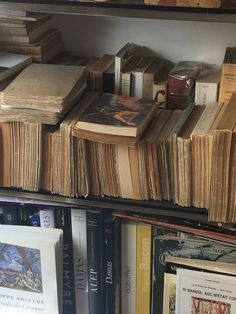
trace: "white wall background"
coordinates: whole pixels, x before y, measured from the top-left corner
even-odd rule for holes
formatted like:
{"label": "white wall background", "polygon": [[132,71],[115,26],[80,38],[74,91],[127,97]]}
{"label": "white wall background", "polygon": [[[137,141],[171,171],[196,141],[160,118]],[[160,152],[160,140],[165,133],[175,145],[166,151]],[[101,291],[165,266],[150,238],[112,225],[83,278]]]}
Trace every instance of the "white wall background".
{"label": "white wall background", "polygon": [[221,64],[224,56],[225,50],[227,46],[236,46],[236,23],[219,23],[183,21],[153,20],[132,18],[104,17],[70,16],[68,15],[54,15],[51,23],[62,32],[66,48],[70,52],[82,56],[99,56],[105,53],[115,54],[126,42],[133,42],[150,48],[159,54],[175,62],[183,60],[188,60],[203,61],[211,63]]}

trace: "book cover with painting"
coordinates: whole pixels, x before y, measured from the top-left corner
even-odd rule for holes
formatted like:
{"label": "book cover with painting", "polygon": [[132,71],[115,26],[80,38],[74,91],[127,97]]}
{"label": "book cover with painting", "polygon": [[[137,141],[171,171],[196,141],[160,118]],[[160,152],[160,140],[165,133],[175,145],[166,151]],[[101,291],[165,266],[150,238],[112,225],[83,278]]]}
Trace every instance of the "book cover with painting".
{"label": "book cover with painting", "polygon": [[235,296],[236,290],[236,277],[234,276],[225,275],[184,269],[178,269],[177,272],[176,301],[176,314],[203,314],[207,313],[216,314],[231,314],[236,313],[236,300]]}
{"label": "book cover with painting", "polygon": [[20,313],[24,314],[49,313],[62,314],[62,281],[61,277],[62,271],[62,230],[56,229],[27,227],[29,226],[0,225],[0,230],[0,313]]}
{"label": "book cover with painting", "polygon": [[148,124],[153,117],[157,109],[157,107],[152,100],[139,99],[135,97],[131,97],[120,95],[106,93],[101,96],[99,100],[90,105],[81,117],[75,126],[75,128],[88,131],[112,135],[129,136],[136,137],[142,134]]}

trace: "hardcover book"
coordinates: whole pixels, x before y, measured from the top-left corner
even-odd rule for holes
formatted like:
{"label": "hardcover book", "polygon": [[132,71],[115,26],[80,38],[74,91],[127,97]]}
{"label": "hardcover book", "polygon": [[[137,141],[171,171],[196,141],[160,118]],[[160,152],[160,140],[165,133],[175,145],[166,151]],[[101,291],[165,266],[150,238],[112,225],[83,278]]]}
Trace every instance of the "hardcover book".
{"label": "hardcover book", "polygon": [[127,136],[136,137],[140,136],[156,112],[157,108],[154,102],[150,100],[139,99],[135,97],[128,97],[114,94],[104,93],[98,102],[93,103],[85,112],[74,127],[83,130],[111,135]]}
{"label": "hardcover book", "polygon": [[17,313],[28,314],[45,313],[62,314],[62,230],[57,229],[39,228],[19,226],[0,225],[0,248],[1,252],[0,259],[0,313]]}

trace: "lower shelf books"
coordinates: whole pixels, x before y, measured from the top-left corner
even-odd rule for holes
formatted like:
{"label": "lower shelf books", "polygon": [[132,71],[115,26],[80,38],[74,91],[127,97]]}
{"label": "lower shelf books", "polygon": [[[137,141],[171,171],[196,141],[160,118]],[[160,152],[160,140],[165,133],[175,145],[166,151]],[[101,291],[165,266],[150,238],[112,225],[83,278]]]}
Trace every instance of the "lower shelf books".
{"label": "lower shelf books", "polygon": [[58,229],[54,229],[19,226],[0,225],[0,295],[0,313],[17,313],[28,314],[45,313],[62,314],[62,234],[62,230]]}
{"label": "lower shelf books", "polygon": [[213,273],[207,273],[199,271],[195,271],[184,269],[179,269],[177,272],[177,285],[176,314],[187,314],[191,313],[195,314],[210,313],[216,314],[220,313],[229,314],[236,313],[236,300],[235,296],[236,292],[236,277]]}
{"label": "lower shelf books", "polygon": [[[163,291],[164,289],[163,304],[163,314],[176,314],[176,286],[177,272],[181,269],[186,269],[194,271],[209,272],[217,274],[236,275],[236,264],[228,263],[215,262],[202,260],[196,260],[189,258],[183,258],[179,257],[167,256],[166,261],[164,279],[164,284]],[[200,291],[196,289],[196,293],[200,293]]]}

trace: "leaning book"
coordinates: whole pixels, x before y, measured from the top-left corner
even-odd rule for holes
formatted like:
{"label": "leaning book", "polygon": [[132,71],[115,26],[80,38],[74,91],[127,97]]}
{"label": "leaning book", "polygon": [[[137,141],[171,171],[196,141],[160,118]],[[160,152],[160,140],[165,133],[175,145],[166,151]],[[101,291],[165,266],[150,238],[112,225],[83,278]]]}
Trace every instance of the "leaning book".
{"label": "leaning book", "polygon": [[209,313],[218,314],[222,313],[227,314],[231,314],[236,313],[236,277],[232,276],[209,273],[198,271],[183,269],[177,269],[176,304],[176,314],[200,314]]}
{"label": "leaning book", "polygon": [[75,125],[74,128],[80,130],[118,136],[123,136],[140,137],[154,116],[157,110],[157,107],[153,101],[120,95],[104,93],[99,100],[90,105]]}
{"label": "leaning book", "polygon": [[18,314],[16,313],[27,314],[45,313],[62,314],[62,240],[63,242],[62,230],[58,229],[27,227],[26,226],[0,225],[0,313]]}

